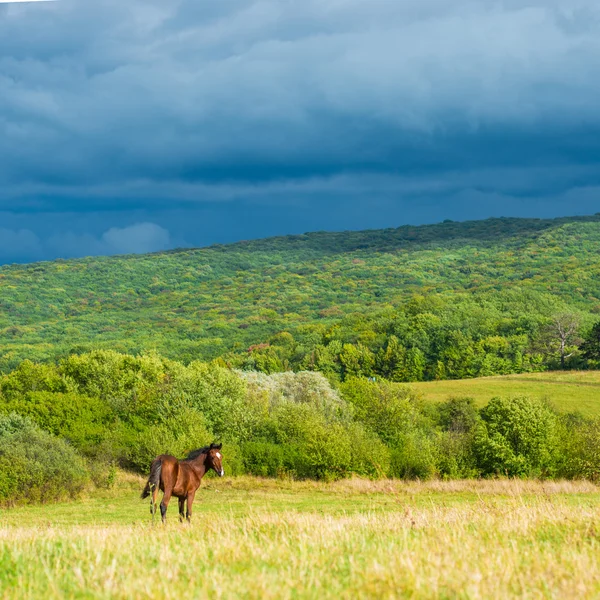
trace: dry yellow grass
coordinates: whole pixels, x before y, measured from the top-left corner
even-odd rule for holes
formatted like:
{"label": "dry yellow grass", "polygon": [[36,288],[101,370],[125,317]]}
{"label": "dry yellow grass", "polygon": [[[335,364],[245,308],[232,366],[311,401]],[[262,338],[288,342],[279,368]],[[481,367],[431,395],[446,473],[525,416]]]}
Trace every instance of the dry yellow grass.
{"label": "dry yellow grass", "polygon": [[[134,524],[77,525],[76,510],[89,510],[90,505],[76,504],[54,510],[74,511],[70,524],[56,526],[44,508],[20,509],[3,515],[0,530],[0,595],[5,598],[345,598],[600,598],[600,488],[585,482],[486,481],[482,482],[402,482],[350,480],[330,484],[283,482],[242,478],[209,483],[192,526],[180,525],[173,517],[166,527],[151,524],[145,503],[135,505]],[[291,509],[284,499],[293,494],[300,504]],[[105,497],[94,507],[98,512],[103,502],[119,502]],[[243,512],[237,510],[240,499],[246,503]],[[124,505],[133,499],[125,495]]]}

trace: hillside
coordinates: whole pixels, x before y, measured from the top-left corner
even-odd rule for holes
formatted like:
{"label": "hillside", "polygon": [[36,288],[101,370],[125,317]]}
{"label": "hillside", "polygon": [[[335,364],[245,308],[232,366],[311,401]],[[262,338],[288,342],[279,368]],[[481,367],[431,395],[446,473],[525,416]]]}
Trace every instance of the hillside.
{"label": "hillside", "polygon": [[559,372],[532,373],[471,379],[466,380],[417,382],[411,384],[424,399],[441,402],[453,397],[469,397],[474,399],[478,406],[484,406],[494,397],[526,396],[548,401],[559,410],[565,412],[579,412],[588,416],[600,416],[600,371],[577,371]]}
{"label": "hillside", "polygon": [[554,219],[495,219],[361,232],[315,233],[148,255],[92,258],[0,267],[0,369],[7,370],[23,359],[51,360],[77,348],[105,347],[133,353],[154,348],[169,357],[185,360],[215,357],[268,339],[274,333],[307,325],[337,323],[343,316],[397,306],[415,295],[447,297],[457,293],[471,297],[511,290],[518,295],[533,293],[548,294],[589,314],[600,310],[600,216]]}

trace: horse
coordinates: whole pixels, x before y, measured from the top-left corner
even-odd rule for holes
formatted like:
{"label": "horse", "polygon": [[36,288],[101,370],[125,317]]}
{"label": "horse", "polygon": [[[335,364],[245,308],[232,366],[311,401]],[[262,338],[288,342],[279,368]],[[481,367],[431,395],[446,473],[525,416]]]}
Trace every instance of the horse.
{"label": "horse", "polygon": [[200,485],[202,478],[208,470],[213,469],[221,478],[224,474],[221,451],[222,444],[213,444],[190,452],[186,459],[180,460],[170,455],[161,455],[155,458],[151,465],[149,478],[141,495],[142,500],[151,495],[150,511],[154,519],[156,512],[156,501],[159,488],[164,492],[160,507],[162,522],[166,523],[166,513],[171,496],[177,497],[179,501],[179,517],[182,522],[184,518],[184,505],[187,500],[187,509],[186,518],[189,523],[192,515],[192,506],[196,492]]}

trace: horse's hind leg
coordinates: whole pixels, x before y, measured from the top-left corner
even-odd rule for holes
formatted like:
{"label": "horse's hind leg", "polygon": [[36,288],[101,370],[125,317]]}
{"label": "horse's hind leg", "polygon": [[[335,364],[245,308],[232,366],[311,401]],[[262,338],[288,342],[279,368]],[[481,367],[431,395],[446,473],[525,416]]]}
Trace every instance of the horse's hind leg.
{"label": "horse's hind leg", "polygon": [[184,514],[185,498],[181,497],[178,502],[179,504],[179,518],[180,522],[183,522],[184,518]]}
{"label": "horse's hind leg", "polygon": [[161,514],[162,522],[166,524],[166,514],[168,506],[172,493],[172,489],[165,487],[163,498],[160,505]]}
{"label": "horse's hind leg", "polygon": [[157,508],[157,504],[158,486],[154,486],[151,493],[151,498],[150,511],[153,518],[153,520],[156,513]]}

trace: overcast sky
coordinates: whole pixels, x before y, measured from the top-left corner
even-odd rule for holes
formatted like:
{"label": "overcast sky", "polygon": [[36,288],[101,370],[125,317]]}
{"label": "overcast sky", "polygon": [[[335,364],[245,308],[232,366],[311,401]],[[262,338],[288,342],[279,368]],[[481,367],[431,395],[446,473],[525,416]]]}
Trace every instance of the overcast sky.
{"label": "overcast sky", "polygon": [[600,4],[595,0],[159,0],[63,0],[56,2],[0,5],[0,262],[157,250],[316,230],[358,229],[499,216],[554,216],[600,212]]}

